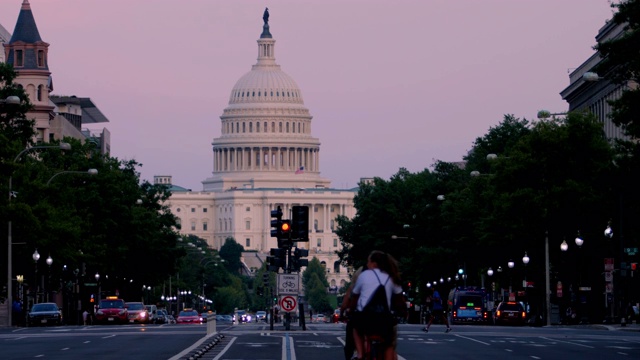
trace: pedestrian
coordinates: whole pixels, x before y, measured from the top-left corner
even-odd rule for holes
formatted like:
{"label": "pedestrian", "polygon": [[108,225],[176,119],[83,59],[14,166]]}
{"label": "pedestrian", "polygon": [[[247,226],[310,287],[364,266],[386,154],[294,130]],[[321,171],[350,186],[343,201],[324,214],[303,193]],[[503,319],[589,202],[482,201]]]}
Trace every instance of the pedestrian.
{"label": "pedestrian", "polygon": [[354,337],[353,333],[354,329],[353,324],[349,317],[350,314],[349,303],[351,292],[359,276],[363,269],[361,267],[352,275],[351,283],[344,296],[340,309],[340,318],[346,320],[346,326],[345,341],[344,348],[345,360],[351,360],[354,356],[354,351],[356,350]]}
{"label": "pedestrian", "polygon": [[441,319],[446,326],[445,334],[451,331],[451,327],[450,326],[447,318],[444,312],[444,308],[443,301],[437,289],[434,287],[432,297],[432,310],[429,317],[429,320],[426,326],[423,330],[424,332],[428,332],[434,318],[437,317]]}
{"label": "pedestrian", "polygon": [[88,320],[89,312],[85,309],[83,313],[82,314],[83,320],[83,324],[86,326],[88,324]]}
{"label": "pedestrian", "polygon": [[370,325],[382,326],[382,333],[373,335],[382,335],[385,341],[381,344],[384,350],[382,359],[391,360],[396,359],[397,321],[390,322],[386,321],[387,317],[383,317],[375,319],[366,318],[367,315],[363,312],[381,284],[385,290],[387,306],[388,310],[397,309],[406,312],[406,306],[403,307],[401,281],[396,260],[382,251],[374,250],[369,254],[366,270],[361,273],[352,290],[349,301],[351,309],[356,311],[353,334],[358,355],[358,359],[363,359],[365,354],[364,350],[367,333],[371,331]]}

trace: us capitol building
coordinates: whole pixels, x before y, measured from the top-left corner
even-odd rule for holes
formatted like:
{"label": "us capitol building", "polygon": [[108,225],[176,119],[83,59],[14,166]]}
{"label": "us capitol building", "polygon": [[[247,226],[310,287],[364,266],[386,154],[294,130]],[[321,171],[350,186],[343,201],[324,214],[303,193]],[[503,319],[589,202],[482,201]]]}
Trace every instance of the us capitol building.
{"label": "us capitol building", "polygon": [[[347,270],[341,266],[335,251],[340,249],[340,241],[334,232],[337,228],[336,216],[343,215],[352,219],[355,215],[353,199],[357,189],[332,189],[329,180],[320,176],[320,140],[311,135],[312,116],[304,104],[302,93],[294,80],[282,70],[275,60],[275,42],[269,30],[268,14],[265,10],[263,31],[258,41],[258,59],[249,72],[239,79],[231,91],[228,105],[221,115],[221,137],[213,139],[213,175],[203,181],[203,191],[195,192],[176,186],[171,186],[172,195],[166,204],[179,219],[182,234],[194,235],[207,241],[210,247],[220,249],[227,238],[233,238],[246,249],[242,259],[247,275],[262,266],[270,249],[277,247],[277,240],[270,237],[270,211],[281,207],[284,219],[291,218],[291,206],[300,205],[309,207],[309,243],[299,242],[297,247],[309,249],[309,259],[316,257],[326,267],[328,280],[333,291],[348,281]],[[171,176],[154,176],[154,183],[171,185]]]}

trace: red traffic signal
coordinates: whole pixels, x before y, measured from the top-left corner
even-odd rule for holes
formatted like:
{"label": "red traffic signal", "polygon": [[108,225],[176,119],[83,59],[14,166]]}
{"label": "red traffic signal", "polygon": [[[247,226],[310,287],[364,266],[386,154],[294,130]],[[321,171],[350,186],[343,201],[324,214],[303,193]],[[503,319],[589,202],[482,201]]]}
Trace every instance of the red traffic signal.
{"label": "red traffic signal", "polygon": [[638,267],[638,263],[631,263],[631,269],[632,271],[636,271]]}
{"label": "red traffic signal", "polygon": [[288,234],[291,230],[291,225],[290,220],[282,220],[281,224],[280,229],[283,235],[286,234]]}

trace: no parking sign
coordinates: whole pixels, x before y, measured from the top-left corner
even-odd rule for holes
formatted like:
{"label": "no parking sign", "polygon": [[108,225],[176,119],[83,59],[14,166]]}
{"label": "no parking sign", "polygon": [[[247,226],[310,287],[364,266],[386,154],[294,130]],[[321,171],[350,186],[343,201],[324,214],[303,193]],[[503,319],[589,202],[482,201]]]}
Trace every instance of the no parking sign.
{"label": "no parking sign", "polygon": [[287,312],[293,312],[297,310],[297,296],[293,296],[287,295],[281,297],[279,303],[281,310]]}

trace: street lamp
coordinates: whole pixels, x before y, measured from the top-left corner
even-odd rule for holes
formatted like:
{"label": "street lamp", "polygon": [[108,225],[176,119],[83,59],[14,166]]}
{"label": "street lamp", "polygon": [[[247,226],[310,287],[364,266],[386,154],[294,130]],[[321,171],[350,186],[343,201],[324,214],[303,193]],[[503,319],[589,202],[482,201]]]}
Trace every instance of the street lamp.
{"label": "street lamp", "polygon": [[98,286],[98,304],[100,303],[101,299],[101,288],[100,279],[100,275],[97,271],[96,274],[94,276],[96,280],[96,282]]}
{"label": "street lamp", "polygon": [[46,186],[49,186],[52,180],[58,176],[64,174],[81,174],[96,175],[98,174],[98,170],[94,168],[92,168],[85,171],[62,171],[55,174],[47,181]]}
{"label": "street lamp", "polygon": [[[7,312],[8,326],[12,326],[12,248],[12,225],[11,216],[9,216],[8,224],[7,249]],[[14,158],[13,163],[15,164],[20,158],[24,154],[29,151],[40,149],[48,149],[57,148],[63,150],[71,150],[71,144],[62,142],[57,145],[43,145],[30,147],[23,150]],[[12,191],[12,171],[9,176],[9,189],[8,206],[10,209],[11,200],[18,195]],[[7,98],[7,99],[0,103],[15,104],[20,104],[19,97],[17,103],[14,95]]]}
{"label": "street lamp", "polygon": [[38,301],[39,284],[38,273],[38,268],[37,263],[40,257],[40,255],[36,249],[32,256],[35,266],[35,302],[37,305]]}
{"label": "street lamp", "polygon": [[46,302],[49,302],[49,293],[50,293],[49,289],[51,282],[51,266],[53,262],[53,260],[50,254],[46,260],[46,264],[48,265],[48,275],[46,287],[45,289],[46,293]]}

